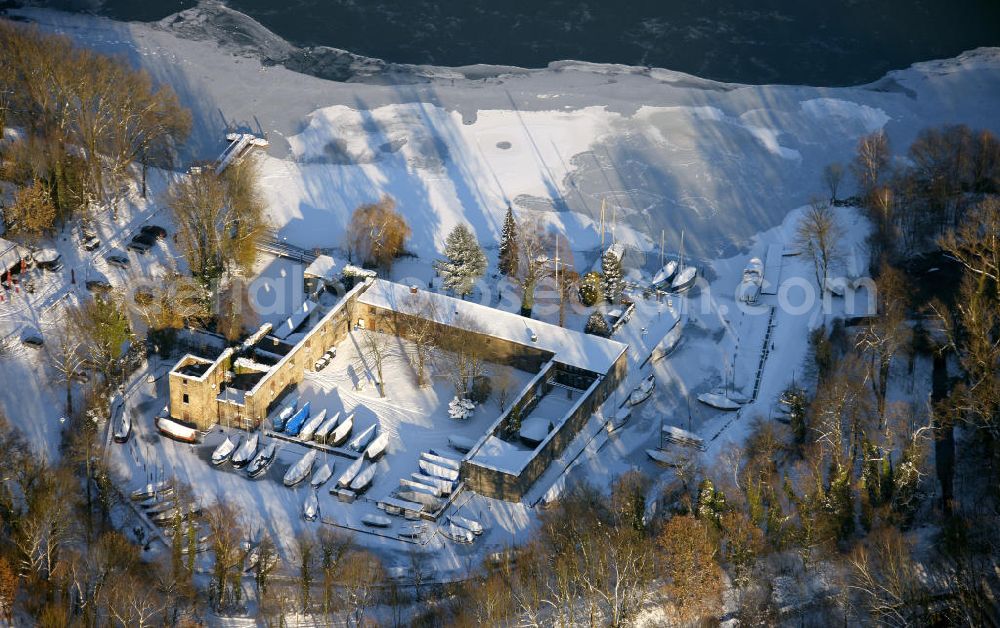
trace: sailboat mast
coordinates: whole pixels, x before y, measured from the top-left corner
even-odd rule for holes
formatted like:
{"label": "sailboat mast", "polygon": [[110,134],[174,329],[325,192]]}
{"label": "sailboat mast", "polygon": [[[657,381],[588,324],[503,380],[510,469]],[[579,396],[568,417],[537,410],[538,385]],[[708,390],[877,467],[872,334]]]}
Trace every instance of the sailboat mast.
{"label": "sailboat mast", "polygon": [[600,216],[601,222],[601,254],[603,255],[605,247],[605,218],[606,198],[602,198],[601,212]]}
{"label": "sailboat mast", "polygon": [[616,231],[617,209],[617,204],[613,206],[613,213],[611,229],[612,237],[612,241],[614,245],[616,242]]}
{"label": "sailboat mast", "polygon": [[660,266],[662,269],[665,263],[664,258],[664,241],[665,231],[661,229],[660,257]]}

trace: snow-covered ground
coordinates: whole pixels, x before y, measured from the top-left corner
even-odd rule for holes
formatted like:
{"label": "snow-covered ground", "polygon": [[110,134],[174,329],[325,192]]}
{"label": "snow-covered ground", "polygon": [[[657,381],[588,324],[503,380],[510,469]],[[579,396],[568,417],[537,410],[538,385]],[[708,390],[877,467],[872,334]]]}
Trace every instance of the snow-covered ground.
{"label": "snow-covered ground", "polygon": [[609,228],[614,214],[618,239],[648,251],[658,248],[661,229],[666,232],[667,250],[676,252],[683,229],[687,252],[708,259],[746,249],[751,235],[778,225],[789,210],[826,193],[819,176],[827,162],[849,160],[859,135],[882,128],[901,152],[923,127],[956,122],[1000,131],[994,105],[1000,89],[1000,49],[978,49],[953,59],[920,63],[865,86],[842,88],[722,84],[667,70],[566,62],[539,71],[510,68],[420,68],[420,76],[359,76],[347,83],[327,81],[259,62],[259,56],[280,49],[284,42],[255,25],[249,41],[234,42],[224,33],[214,33],[202,7],[155,24],[126,23],[35,9],[15,11],[49,30],[65,33],[90,46],[123,55],[148,70],[155,79],[170,83],[193,113],[195,126],[187,157],[207,159],[219,154],[225,128],[238,127],[266,134],[271,143],[265,174],[275,222],[290,241],[305,246],[340,247],[345,217],[358,203],[374,200],[383,192],[393,194],[415,230],[410,249],[422,256],[434,256],[449,228],[464,219],[487,244],[496,236],[508,201],[564,231],[577,250],[595,254],[602,203]]}
{"label": "snow-covered ground", "polygon": [[[65,414],[65,394],[51,365],[49,354],[52,342],[63,326],[67,308],[91,297],[86,287],[87,280],[104,279],[116,289],[126,293],[173,270],[186,271],[186,263],[173,252],[172,242],[162,242],[144,254],[126,250],[126,245],[144,224],[154,224],[165,227],[173,234],[171,217],[156,201],[174,174],[150,169],[148,177],[149,190],[146,200],[134,193],[115,218],[108,212],[97,212],[92,225],[102,245],[94,251],[83,250],[78,230],[65,227],[52,238],[38,242],[36,246],[55,248],[62,256],[63,268],[56,272],[32,268],[27,271],[18,290],[0,291],[4,297],[0,304],[0,340],[6,349],[0,354],[0,410],[37,445],[40,453],[50,460],[57,456],[62,418]],[[41,349],[29,348],[19,341],[27,329],[37,329],[47,343]],[[114,254],[123,255],[129,259],[128,269],[109,266],[106,257]],[[140,336],[144,327],[140,317],[130,310],[133,328]],[[30,294],[22,288],[29,279],[35,284],[35,292]]]}
{"label": "snow-covered ground", "polygon": [[[314,469],[325,463],[334,465],[332,478],[318,490],[320,520],[309,522],[302,517],[302,505],[311,490],[308,480],[290,489],[281,482],[287,470],[309,450],[303,445],[278,440],[276,461],[266,474],[254,480],[227,463],[215,468],[209,460],[213,451],[231,431],[218,426],[199,445],[188,445],[161,438],[152,422],[167,395],[165,377],[152,384],[143,382],[129,400],[129,407],[143,418],[135,424],[135,435],[126,445],[110,444],[108,451],[117,477],[129,491],[162,479],[174,479],[190,485],[196,498],[205,506],[221,499],[241,512],[243,526],[252,537],[266,531],[276,542],[284,558],[293,559],[296,535],[304,529],[332,525],[352,530],[357,543],[380,552],[389,565],[410,565],[410,551],[423,551],[433,555],[432,564],[439,578],[465,577],[470,557],[524,540],[534,524],[527,506],[489,499],[466,492],[459,495],[447,513],[466,516],[482,523],[486,529],[472,547],[454,543],[437,534],[432,523],[414,545],[395,536],[414,524],[397,517],[389,528],[374,530],[361,523],[365,515],[384,514],[375,504],[399,487],[400,478],[408,479],[419,470],[420,454],[431,449],[458,460],[463,455],[449,448],[448,436],[461,436],[476,441],[492,424],[500,412],[495,398],[478,408],[471,419],[458,421],[448,418],[447,407],[454,391],[440,370],[431,387],[417,388],[405,357],[405,342],[389,348],[384,368],[394,374],[386,387],[386,398],[381,398],[372,384],[357,388],[356,381],[366,381],[363,340],[352,334],[339,345],[337,357],[322,372],[309,374],[296,393],[301,403],[310,402],[313,415],[326,408],[328,417],[335,413],[354,414],[355,436],[373,424],[390,437],[386,453],[377,463],[378,471],[370,488],[353,503],[343,503],[328,492],[353,459],[320,453]],[[488,368],[493,378],[507,378],[513,390],[520,390],[533,375],[503,365],[489,364]]]}
{"label": "snow-covered ground", "polygon": [[[473,497],[464,508],[482,517],[493,532],[471,548],[438,541],[440,570],[455,572],[469,567],[485,546],[524,538],[534,519],[531,505],[577,479],[607,487],[612,478],[637,467],[658,478],[666,473],[647,459],[643,450],[659,445],[661,423],[691,429],[707,442],[699,461],[710,468],[731,443],[741,443],[753,417],[768,417],[774,400],[804,366],[808,331],[844,313],[845,301],[835,298],[826,314],[820,302],[798,307],[814,282],[812,269],[802,257],[783,257],[780,276],[790,289],[761,299],[762,306],[775,306],[772,343],[756,399],[736,413],[717,412],[696,401],[696,395],[728,384],[750,397],[767,325],[761,314],[743,311],[734,299],[741,272],[750,256],[763,257],[768,243],[790,247],[797,217],[810,197],[826,195],[819,173],[830,161],[848,161],[861,134],[884,128],[899,154],[924,127],[956,122],[999,132],[1000,49],[979,49],[953,59],[918,64],[863,87],[835,88],[720,84],[665,70],[563,62],[544,70],[427,71],[419,81],[394,82],[378,75],[345,83],[330,82],[261,64],[253,47],[280,44],[271,39],[234,48],[200,37],[196,21],[169,19],[155,25],[118,23],[98,18],[32,9],[16,11],[47,30],[63,32],[98,50],[121,53],[176,90],[193,113],[195,126],[185,159],[216,157],[226,128],[242,128],[266,134],[272,145],[263,161],[263,184],[273,224],[290,243],[306,247],[341,248],[347,216],[355,206],[389,192],[412,227],[411,252],[393,271],[393,278],[427,281],[447,232],[461,221],[469,222],[485,245],[494,245],[508,202],[523,216],[533,215],[568,237],[580,271],[590,268],[600,244],[601,208],[605,208],[607,236],[630,246],[625,262],[632,276],[651,276],[658,266],[661,231],[669,254],[676,254],[683,233],[686,253],[694,256],[707,282],[669,304],[638,298],[636,313],[614,338],[629,344],[629,379],[519,505]],[[150,421],[163,404],[165,379],[154,384],[140,384],[130,402],[143,414],[130,445],[112,447],[120,468],[133,486],[151,477],[176,473],[199,478],[201,493],[231,500],[286,544],[302,522],[303,489],[290,490],[273,480],[302,453],[298,445],[283,446],[269,479],[253,482],[238,473],[211,468],[205,459],[218,433],[196,448],[160,439]],[[55,456],[62,410],[61,392],[48,383],[42,354],[16,344],[0,361],[0,407],[46,456]],[[45,330],[58,322],[59,297],[83,298],[82,280],[99,271],[120,287],[135,280],[104,267],[105,248],[90,256],[66,233],[53,242],[68,260],[62,278],[46,277],[36,296],[0,304],[0,336],[17,332],[30,322]],[[330,402],[332,410],[362,405],[408,429],[440,410],[447,396],[437,388],[404,400],[382,402],[368,393],[331,395],[328,380],[339,378],[343,365],[306,382],[302,393]],[[135,200],[116,222],[105,216],[98,228],[105,247],[121,248],[144,220],[170,227],[154,192],[148,202]],[[602,425],[649,372],[658,380],[653,397],[634,409],[630,423],[608,436]],[[676,352],[655,364],[641,366],[677,316],[683,318],[684,336]],[[129,254],[138,276],[151,276],[178,263],[169,243],[144,258]],[[323,493],[322,515],[349,524],[375,507],[371,504],[341,505]],[[857,250],[868,228],[855,211],[842,208],[837,215],[849,234],[843,246]],[[361,534],[395,563],[406,563],[404,543]],[[295,265],[262,259],[261,275],[277,279],[296,275]],[[492,278],[479,287],[486,300],[512,311],[518,302],[497,292]],[[415,440],[389,456],[402,464],[439,435],[427,430],[427,442]],[[293,285],[274,296],[291,303],[297,293]],[[570,323],[578,328],[584,316],[574,312]],[[76,286],[68,284],[69,269],[76,271]]]}

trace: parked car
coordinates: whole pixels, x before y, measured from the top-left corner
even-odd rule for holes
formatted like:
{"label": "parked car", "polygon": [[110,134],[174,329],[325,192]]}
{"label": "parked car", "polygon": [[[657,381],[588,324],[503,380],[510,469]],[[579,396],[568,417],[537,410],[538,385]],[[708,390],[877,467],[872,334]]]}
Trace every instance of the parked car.
{"label": "parked car", "polygon": [[41,332],[34,328],[27,328],[22,332],[21,341],[25,346],[32,348],[40,348],[43,346],[44,342]]}
{"label": "parked car", "polygon": [[108,264],[115,267],[122,269],[127,269],[129,265],[129,260],[126,256],[119,254],[111,254],[105,257]]}
{"label": "parked car", "polygon": [[328,358],[324,355],[317,360],[314,364],[314,371],[318,372],[322,370],[328,366],[330,362]]}
{"label": "parked car", "polygon": [[99,293],[106,293],[112,290],[112,285],[105,279],[90,279],[85,282],[85,286],[88,291]]}
{"label": "parked car", "polygon": [[143,254],[155,245],[156,241],[155,237],[145,234],[139,233],[141,234],[134,236],[126,248]]}
{"label": "parked car", "polygon": [[82,247],[87,251],[93,251],[100,247],[101,243],[99,239],[95,236],[90,236],[83,239],[81,243]]}
{"label": "parked car", "polygon": [[144,225],[140,230],[141,234],[148,235],[160,240],[165,239],[167,235],[166,229],[157,225]]}
{"label": "parked car", "polygon": [[337,351],[336,347],[332,347],[324,353],[324,357],[331,361],[336,357]]}
{"label": "parked car", "polygon": [[56,249],[48,248],[44,248],[33,251],[31,257],[37,267],[48,271],[57,272],[63,268],[63,263],[61,255]]}

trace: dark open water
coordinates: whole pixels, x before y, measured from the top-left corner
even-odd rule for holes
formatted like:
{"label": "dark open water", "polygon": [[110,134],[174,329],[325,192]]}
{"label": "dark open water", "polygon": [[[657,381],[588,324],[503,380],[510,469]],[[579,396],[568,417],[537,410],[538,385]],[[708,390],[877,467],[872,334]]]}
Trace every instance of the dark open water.
{"label": "dark open water", "polygon": [[[721,81],[823,85],[846,85],[874,81],[890,69],[903,68],[916,61],[953,56],[966,49],[1000,44],[1000,0],[228,0],[227,5],[247,14],[296,45],[326,45],[393,62],[454,66],[481,63],[537,67],[562,59],[663,67]],[[100,8],[96,11],[121,20],[154,20],[195,4],[189,0],[52,0]]]}

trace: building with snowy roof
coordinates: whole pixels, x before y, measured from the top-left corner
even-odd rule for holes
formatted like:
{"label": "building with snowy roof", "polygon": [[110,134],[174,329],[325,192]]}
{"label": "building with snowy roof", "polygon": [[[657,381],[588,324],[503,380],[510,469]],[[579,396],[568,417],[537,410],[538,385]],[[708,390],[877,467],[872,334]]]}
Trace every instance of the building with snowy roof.
{"label": "building with snowy roof", "polygon": [[4,275],[9,271],[17,271],[22,259],[24,252],[17,244],[0,237],[0,275]]}
{"label": "building with snowy roof", "polygon": [[307,294],[313,295],[325,288],[333,288],[339,281],[339,274],[337,270],[337,262],[333,257],[326,255],[319,255],[303,270],[304,283],[304,287]]}
{"label": "building with snowy roof", "polygon": [[324,313],[315,310],[300,321],[298,314],[274,329],[264,328],[243,342],[213,358],[187,354],[170,372],[170,416],[208,430],[215,423],[256,430],[328,349],[346,340],[353,329],[371,330],[411,340],[431,327],[455,346],[474,347],[484,361],[508,365],[533,375],[469,451],[461,462],[461,481],[469,488],[487,496],[514,501],[521,498],[626,377],[626,345],[460,299],[376,278],[368,278],[354,286],[337,304]]}

